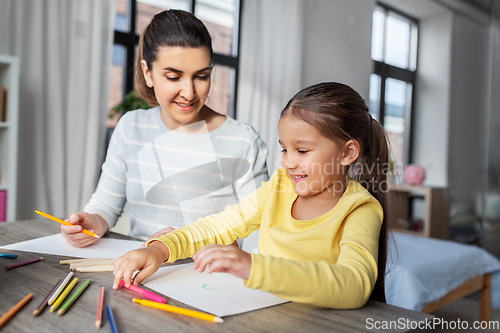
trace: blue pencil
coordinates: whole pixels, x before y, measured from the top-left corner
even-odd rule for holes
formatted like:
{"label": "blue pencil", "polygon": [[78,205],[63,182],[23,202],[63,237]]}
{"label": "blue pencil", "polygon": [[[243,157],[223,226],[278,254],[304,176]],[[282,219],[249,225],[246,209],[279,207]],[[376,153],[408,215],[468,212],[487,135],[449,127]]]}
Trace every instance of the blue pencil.
{"label": "blue pencil", "polygon": [[110,322],[111,329],[112,333],[119,333],[113,313],[112,309],[110,305],[109,304],[106,308],[109,322]]}
{"label": "blue pencil", "polygon": [[10,254],[6,254],[0,253],[0,257],[13,258],[17,258],[17,255]]}

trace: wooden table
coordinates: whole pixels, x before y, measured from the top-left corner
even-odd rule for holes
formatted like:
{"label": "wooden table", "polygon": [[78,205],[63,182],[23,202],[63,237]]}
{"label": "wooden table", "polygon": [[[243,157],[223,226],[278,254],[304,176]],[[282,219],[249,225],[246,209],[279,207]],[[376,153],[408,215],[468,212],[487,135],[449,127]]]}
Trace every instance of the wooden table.
{"label": "wooden table", "polygon": [[[75,273],[81,282],[90,277],[91,284],[64,316],[58,316],[47,308],[37,317],[31,314],[58,280],[66,276],[69,271],[68,265],[60,265],[59,261],[69,257],[16,251],[18,257],[17,261],[26,260],[38,256],[45,257],[42,261],[7,271],[0,267],[0,315],[4,314],[14,305],[29,293],[34,294],[33,299],[18,312],[0,331],[5,332],[92,332],[97,330],[94,325],[99,288],[103,285],[106,289],[104,304],[112,307],[120,332],[226,332],[356,332],[366,331],[373,332],[388,330],[375,330],[372,325],[392,321],[408,321],[419,322],[432,321],[433,316],[377,302],[370,301],[360,310],[331,310],[292,302],[242,314],[224,317],[225,323],[217,324],[133,304],[132,300],[137,294],[125,289],[112,290],[113,273]],[[0,246],[57,233],[61,230],[59,224],[43,219],[0,223]],[[109,332],[111,327],[104,312],[101,332]],[[167,298],[167,303],[188,308],[193,308],[175,300]],[[11,259],[0,257],[0,266],[5,266],[15,262]],[[430,329],[416,330],[402,329],[395,332],[434,332]],[[111,233],[108,237],[126,239],[131,239],[127,236]],[[14,251],[1,249],[1,253],[14,253]]]}

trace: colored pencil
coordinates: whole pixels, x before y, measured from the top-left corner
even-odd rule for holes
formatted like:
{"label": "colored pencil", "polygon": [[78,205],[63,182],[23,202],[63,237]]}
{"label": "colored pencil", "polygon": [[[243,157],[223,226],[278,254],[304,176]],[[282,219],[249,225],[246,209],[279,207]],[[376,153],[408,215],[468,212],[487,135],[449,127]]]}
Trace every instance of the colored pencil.
{"label": "colored pencil", "polygon": [[141,288],[133,284],[132,284],[127,288],[123,280],[120,280],[120,284],[121,286],[139,294],[146,298],[155,302],[162,303],[166,303],[166,299],[162,297],[147,290]]}
{"label": "colored pencil", "polygon": [[59,317],[60,316],[65,314],[65,313],[69,308],[82,293],[87,288],[91,281],[90,279],[87,279],[85,283],[81,286],[80,287],[70,298],[61,308],[58,312]]}
{"label": "colored pencil", "polygon": [[217,323],[222,323],[223,319],[219,317],[205,313],[200,312],[183,308],[165,304],[163,304],[147,300],[133,298],[133,302],[142,305],[170,312],[192,317],[200,319]]}
{"label": "colored pencil", "polygon": [[102,322],[102,317],[103,307],[105,288],[101,286],[100,290],[98,302],[96,317],[95,325],[98,330],[101,326]]}
{"label": "colored pencil", "polygon": [[100,265],[98,266],[79,267],[75,269],[78,272],[113,272],[114,270],[114,266],[112,265]]}
{"label": "colored pencil", "polygon": [[83,259],[78,259],[62,260],[60,261],[60,265],[70,265],[76,263],[84,263],[94,261],[113,261],[116,259],[110,258],[87,258]]}
{"label": "colored pencil", "polygon": [[78,278],[74,278],[72,281],[61,294],[50,308],[50,312],[53,312],[58,309],[61,304],[76,284],[78,282]]}
{"label": "colored pencil", "polygon": [[116,323],[111,306],[109,304],[106,308],[109,322],[110,322],[111,329],[112,333],[119,333]]}
{"label": "colored pencil", "polygon": [[38,307],[34,310],[33,314],[34,316],[38,316],[43,310],[47,304],[48,301],[51,295],[57,290],[58,286],[62,283],[63,279],[60,279],[52,289],[43,300]]}
{"label": "colored pencil", "polygon": [[28,301],[32,299],[33,296],[34,295],[30,293],[25,297],[0,318],[0,328],[14,316]]}
{"label": "colored pencil", "polygon": [[[50,215],[40,211],[36,210],[35,211],[36,213],[42,216],[52,220],[61,224],[69,226],[73,226],[74,225],[70,223],[63,220]],[[98,235],[92,232],[85,229],[82,229],[81,233],[82,232],[93,237],[100,238]]]}
{"label": "colored pencil", "polygon": [[6,266],[6,270],[9,270],[18,267],[26,265],[32,263],[37,262],[43,259],[43,257],[40,257],[36,258],[21,262],[14,264],[13,264]]}
{"label": "colored pencil", "polygon": [[11,258],[17,258],[17,255],[9,254],[0,253],[0,257]]}
{"label": "colored pencil", "polygon": [[70,272],[62,282],[60,285],[48,300],[48,305],[52,305],[55,301],[61,292],[65,287],[71,278],[74,274],[73,272]]}
{"label": "colored pencil", "polygon": [[103,265],[111,265],[111,267],[114,263],[114,260],[110,260],[106,261],[96,261],[81,263],[74,263],[70,265],[70,269],[73,270],[84,267],[91,267]]}

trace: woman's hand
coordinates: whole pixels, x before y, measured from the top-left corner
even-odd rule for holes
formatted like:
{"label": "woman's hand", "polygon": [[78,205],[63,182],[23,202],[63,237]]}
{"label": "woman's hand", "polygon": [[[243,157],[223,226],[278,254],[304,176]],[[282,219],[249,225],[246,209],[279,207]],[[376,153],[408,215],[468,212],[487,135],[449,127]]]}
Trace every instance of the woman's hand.
{"label": "woman's hand", "polygon": [[250,274],[252,262],[251,261],[251,255],[235,246],[228,246],[213,244],[204,247],[196,253],[193,257],[194,262],[193,267],[202,273],[206,269],[207,273],[218,272],[224,272],[229,273],[237,277],[248,280]]}
{"label": "woman's hand", "polygon": [[80,212],[69,215],[71,216],[66,221],[72,224],[72,226],[61,225],[61,233],[68,243],[75,247],[79,247],[79,248],[88,246],[99,240],[98,238],[82,233],[82,229],[86,229],[95,233],[100,237],[104,236],[109,229],[107,222],[100,216],[96,214],[91,214],[84,212]]}
{"label": "woman's hand", "polygon": [[123,279],[126,286],[129,287],[132,282],[131,280],[134,272],[140,268],[140,272],[134,277],[133,283],[138,286],[142,281],[157,271],[164,261],[169,258],[169,249],[165,244],[159,241],[156,241],[151,243],[149,247],[135,250],[129,252],[115,260],[114,265],[114,274],[113,289],[117,289],[120,284],[120,280]]}
{"label": "woman's hand", "polygon": [[171,232],[176,229],[171,227],[167,227],[157,232],[152,235],[142,244],[140,248],[146,248],[147,246],[148,241],[159,237],[163,235],[167,234]]}

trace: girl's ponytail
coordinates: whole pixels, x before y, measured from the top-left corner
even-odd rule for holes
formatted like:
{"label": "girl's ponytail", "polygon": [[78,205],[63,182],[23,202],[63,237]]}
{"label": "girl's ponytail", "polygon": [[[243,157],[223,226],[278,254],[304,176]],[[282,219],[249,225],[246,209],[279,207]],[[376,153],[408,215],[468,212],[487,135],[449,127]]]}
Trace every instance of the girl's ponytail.
{"label": "girl's ponytail", "polygon": [[385,302],[385,290],[384,286],[386,269],[387,247],[388,230],[386,225],[387,221],[386,215],[387,211],[387,199],[389,187],[388,181],[389,165],[389,152],[387,135],[382,125],[377,121],[373,119],[368,112],[369,122],[369,130],[368,141],[363,160],[365,161],[364,172],[360,176],[361,184],[367,184],[366,189],[378,200],[382,207],[384,212],[384,216],[379,238],[378,269],[378,277],[373,291],[370,298],[378,301]]}

